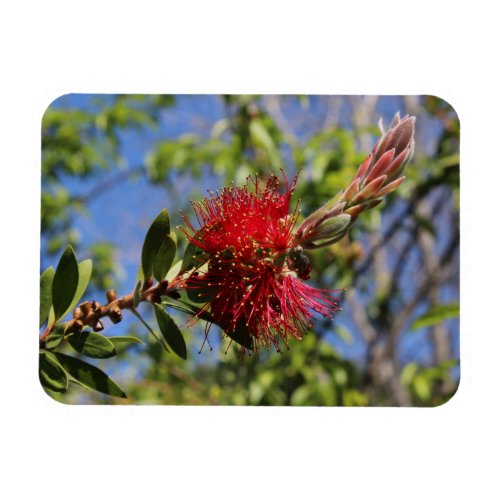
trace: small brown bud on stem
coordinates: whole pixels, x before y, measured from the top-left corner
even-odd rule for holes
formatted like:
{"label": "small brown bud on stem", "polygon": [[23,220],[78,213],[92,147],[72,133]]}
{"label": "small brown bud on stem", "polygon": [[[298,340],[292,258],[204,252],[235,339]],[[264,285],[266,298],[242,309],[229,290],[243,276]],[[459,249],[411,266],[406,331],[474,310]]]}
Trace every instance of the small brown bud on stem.
{"label": "small brown bud on stem", "polygon": [[87,301],[83,303],[79,305],[79,307],[83,315],[86,316],[89,314],[92,309],[91,303]]}
{"label": "small brown bud on stem", "polygon": [[120,308],[116,305],[110,309],[109,316],[111,320],[114,324],[119,323],[122,319],[122,312]]}
{"label": "small brown bud on stem", "polygon": [[83,330],[84,324],[81,320],[78,319],[74,322],[72,330],[76,332],[80,332]]}
{"label": "small brown bud on stem", "polygon": [[94,300],[92,301],[91,307],[93,311],[99,314],[101,311],[101,304],[98,302]]}

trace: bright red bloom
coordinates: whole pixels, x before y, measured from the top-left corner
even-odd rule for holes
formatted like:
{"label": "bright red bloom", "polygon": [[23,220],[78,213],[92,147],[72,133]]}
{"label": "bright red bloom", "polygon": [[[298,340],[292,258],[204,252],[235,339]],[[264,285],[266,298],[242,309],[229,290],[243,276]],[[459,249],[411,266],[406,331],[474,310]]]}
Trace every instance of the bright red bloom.
{"label": "bright red bloom", "polygon": [[[208,301],[204,308],[232,339],[236,331],[242,331],[253,340],[255,346],[275,347],[279,352],[281,341],[286,347],[290,336],[299,339],[312,326],[313,311],[330,318],[339,308],[328,292],[310,286],[303,281],[309,278],[310,264],[297,242],[293,229],[297,219],[297,210],[290,214],[290,203],[296,179],[291,184],[285,179],[285,193],[278,192],[279,180],[276,176],[271,176],[263,188],[257,179],[250,179],[242,186],[225,188],[193,206],[199,226],[199,230],[185,219],[189,229],[183,229],[189,241],[203,251],[198,268],[185,282],[185,286],[206,296]],[[249,180],[254,188],[249,189]]]}

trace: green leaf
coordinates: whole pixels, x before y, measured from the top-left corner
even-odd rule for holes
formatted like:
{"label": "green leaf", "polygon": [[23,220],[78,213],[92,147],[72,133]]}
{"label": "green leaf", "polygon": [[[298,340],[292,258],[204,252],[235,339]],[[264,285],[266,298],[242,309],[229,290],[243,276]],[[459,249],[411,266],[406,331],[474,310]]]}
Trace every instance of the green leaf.
{"label": "green leaf", "polygon": [[68,342],[75,351],[79,353],[93,358],[102,359],[109,358],[117,354],[113,343],[107,338],[99,333],[84,331],[68,336]]}
{"label": "green leaf", "polygon": [[459,316],[459,303],[451,303],[449,304],[444,304],[433,307],[426,313],[415,320],[411,326],[409,331],[412,331],[431,326],[441,323],[445,320],[455,317]]}
{"label": "green leaf", "polygon": [[167,274],[165,279],[169,281],[169,282],[173,280],[180,272],[183,260],[179,260],[178,262],[171,267]]}
{"label": "green leaf", "polygon": [[133,307],[135,308],[139,305],[141,298],[141,290],[143,281],[139,280],[136,285],[133,296]]}
{"label": "green leaf", "polygon": [[161,303],[179,311],[186,313],[192,316],[196,316],[201,319],[206,320],[204,321],[215,323],[215,321],[208,311],[201,311],[200,306],[195,305],[179,299],[174,299],[178,302],[171,302],[171,298],[167,296],[161,296],[162,301]]}
{"label": "green leaf", "polygon": [[74,298],[77,290],[79,279],[79,272],[77,260],[72,247],[68,246],[61,257],[58,264],[52,283],[52,301],[54,312],[54,322],[61,318],[64,312],[68,309]]}
{"label": "green leaf", "polygon": [[54,327],[48,335],[45,340],[45,347],[50,350],[51,350],[58,346],[62,341],[64,337],[65,331],[68,323],[60,323]]}
{"label": "green leaf", "polygon": [[79,383],[87,388],[112,396],[123,398],[127,397],[120,387],[101,370],[96,367],[76,358],[57,352],[53,352],[52,354],[67,373]]}
{"label": "green leaf", "polygon": [[153,304],[154,306],[156,318],[161,332],[164,338],[168,344],[177,355],[183,359],[187,359],[187,348],[183,337],[178,327],[173,320],[161,306],[157,304]]}
{"label": "green leaf", "polygon": [[234,341],[249,350],[253,350],[254,346],[253,345],[253,341],[252,337],[248,333],[248,331],[244,321],[240,321],[235,328],[234,332],[225,332],[226,335]]}
{"label": "green leaf", "polygon": [[404,368],[401,373],[401,380],[402,384],[409,387],[418,372],[419,368],[418,364],[414,362],[409,362]]}
{"label": "green leaf", "polygon": [[170,232],[170,221],[168,211],[165,209],[162,210],[153,222],[148,231],[145,238],[142,250],[142,268],[145,280],[151,278],[153,270],[153,266],[158,253],[159,252],[164,241]]}
{"label": "green leaf", "polygon": [[342,326],[337,324],[335,328],[335,333],[347,344],[352,344],[353,342],[353,337],[350,331],[346,328]]}
{"label": "green leaf", "polygon": [[41,274],[40,279],[40,310],[39,327],[41,327],[47,320],[52,303],[52,284],[55,272],[53,268],[50,267]]}
{"label": "green leaf", "polygon": [[290,399],[290,404],[293,406],[301,406],[306,404],[310,396],[310,387],[306,385],[302,385],[297,388],[293,393]]}
{"label": "green leaf", "polygon": [[176,244],[174,240],[169,236],[167,236],[162,243],[154,261],[153,268],[153,275],[157,281],[162,281],[165,277],[171,266],[175,257],[176,249]]}
{"label": "green leaf", "polygon": [[257,119],[252,119],[249,126],[250,135],[256,144],[261,146],[266,151],[273,166],[278,166],[279,162],[279,157],[277,149],[273,139],[271,135],[266,127],[262,121]]}
{"label": "green leaf", "polygon": [[[203,250],[193,243],[189,242],[185,250],[181,266],[179,273],[181,274],[193,268],[199,267],[203,262],[203,257],[204,253]],[[199,240],[199,234],[194,238]]]}
{"label": "green leaf", "polygon": [[44,388],[57,392],[64,392],[67,390],[68,380],[65,372],[58,362],[44,351],[40,351],[39,358],[39,378],[41,383]]}
{"label": "green leaf", "polygon": [[61,317],[63,317],[74,309],[77,305],[84,293],[88,286],[90,279],[92,271],[92,262],[90,259],[86,259],[78,264],[78,283],[76,291],[73,299],[70,305],[62,315]]}
{"label": "green leaf", "polygon": [[54,309],[51,305],[48,317],[48,324],[51,325],[55,322],[55,318]]}
{"label": "green leaf", "polygon": [[418,398],[423,401],[427,401],[431,399],[432,394],[431,389],[431,381],[427,379],[422,373],[416,375],[413,381],[413,388]]}
{"label": "green leaf", "polygon": [[165,339],[161,336],[158,335],[148,324],[142,317],[136,309],[131,309],[130,311],[135,315],[159,343],[167,352],[170,352],[167,346]]}
{"label": "green leaf", "polygon": [[124,351],[132,345],[136,344],[140,344],[145,345],[139,338],[131,336],[115,336],[107,338],[113,343],[114,347],[118,354]]}

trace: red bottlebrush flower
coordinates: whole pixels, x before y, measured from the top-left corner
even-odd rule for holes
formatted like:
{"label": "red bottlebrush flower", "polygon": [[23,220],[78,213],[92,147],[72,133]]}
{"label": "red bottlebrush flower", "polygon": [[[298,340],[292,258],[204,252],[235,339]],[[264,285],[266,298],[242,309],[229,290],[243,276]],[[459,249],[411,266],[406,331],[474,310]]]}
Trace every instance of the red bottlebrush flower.
{"label": "red bottlebrush flower", "polygon": [[[257,179],[248,179],[246,185],[225,188],[193,206],[199,226],[198,230],[183,216],[189,229],[182,229],[190,242],[201,250],[196,272],[191,273],[184,283],[187,290],[198,291],[201,297],[207,297],[207,302],[202,311],[209,311],[211,316],[232,339],[239,330],[256,347],[274,347],[279,351],[282,343],[287,347],[289,338],[301,339],[303,334],[311,328],[314,311],[328,318],[340,308],[326,290],[317,289],[305,283],[311,269],[308,258],[297,244],[294,229],[298,214],[296,210],[290,214],[290,203],[296,180],[290,183],[285,179],[285,193],[278,192],[279,178],[271,175],[263,188]],[[254,189],[249,188],[250,180]]]}

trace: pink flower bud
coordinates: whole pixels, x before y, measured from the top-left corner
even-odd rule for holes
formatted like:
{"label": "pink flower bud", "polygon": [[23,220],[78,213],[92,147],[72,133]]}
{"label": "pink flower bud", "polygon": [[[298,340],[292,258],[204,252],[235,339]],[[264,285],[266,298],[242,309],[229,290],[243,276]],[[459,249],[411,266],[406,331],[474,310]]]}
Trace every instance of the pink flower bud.
{"label": "pink flower bud", "polygon": [[359,168],[356,179],[361,179],[361,188],[382,175],[386,175],[386,182],[387,184],[401,175],[407,162],[412,159],[415,143],[414,139],[415,125],[415,117],[406,116],[401,119],[398,112],[394,118],[387,132],[385,132],[381,123],[380,124],[381,129],[384,134],[375,145],[371,153],[362,163]]}

